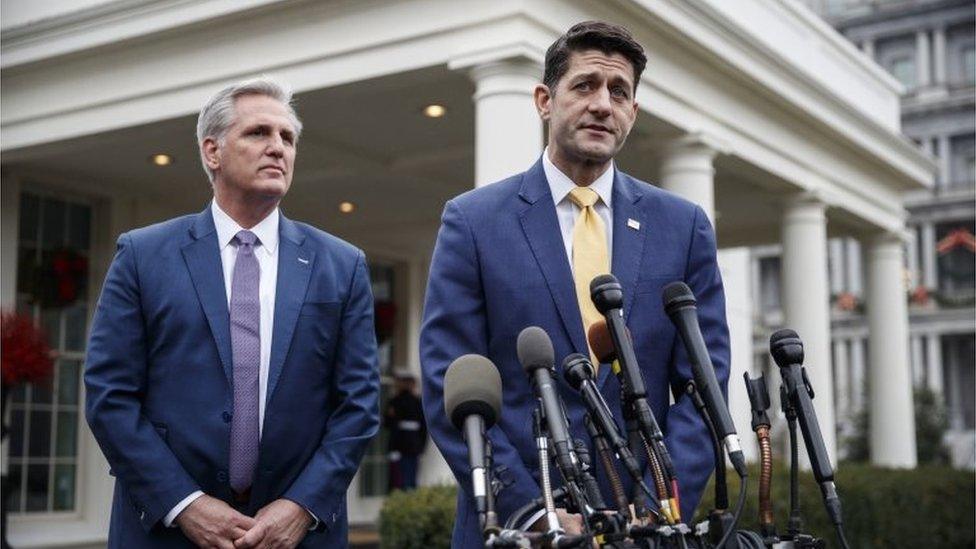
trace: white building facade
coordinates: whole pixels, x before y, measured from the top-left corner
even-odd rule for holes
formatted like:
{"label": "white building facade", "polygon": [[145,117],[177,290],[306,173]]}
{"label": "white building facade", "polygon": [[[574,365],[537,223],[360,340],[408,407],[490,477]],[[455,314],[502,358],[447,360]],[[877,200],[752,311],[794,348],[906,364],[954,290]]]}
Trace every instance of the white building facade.
{"label": "white building facade", "polygon": [[[199,165],[193,129],[197,110],[210,94],[228,83],[266,73],[292,84],[305,125],[292,188],[281,208],[291,217],[317,225],[367,250],[375,293],[389,320],[380,352],[385,381],[395,367],[419,371],[417,343],[427,267],[443,204],[452,196],[527,168],[543,150],[543,128],[531,104],[532,87],[541,79],[543,52],[557,36],[579,20],[602,19],[625,24],[648,51],[648,66],[636,95],[642,111],[617,164],[625,171],[700,203],[715,222],[728,298],[734,357],[729,399],[741,432],[748,429],[748,406],[741,377],[753,368],[754,306],[748,246],[782,246],[783,320],[804,338],[810,380],[817,389],[833,387],[827,237],[854,238],[865,250],[869,359],[862,363],[881,422],[871,431],[880,464],[915,466],[908,322],[902,275],[906,230],[903,194],[931,187],[937,163],[901,134],[899,96],[903,87],[799,2],[696,0],[562,0],[309,2],[297,0],[90,0],[4,3],[0,49],[0,154],[0,275],[0,304],[34,316],[60,354],[50,386],[24,388],[13,395],[3,464],[16,493],[10,495],[8,539],[17,547],[83,547],[105,545],[112,483],[107,466],[80,413],[84,397],[80,381],[88,323],[118,233],[205,207],[210,191]],[[349,490],[350,522],[374,523],[385,492],[383,440],[377,441]],[[422,465],[423,483],[454,482],[432,445]],[[822,425],[834,424],[834,399],[821,397],[814,400]],[[52,275],[73,281],[76,291],[51,297]],[[431,103],[444,107],[443,117],[424,116]],[[161,153],[171,160],[161,167],[151,161]],[[832,432],[826,432],[829,449],[837,448]]]}

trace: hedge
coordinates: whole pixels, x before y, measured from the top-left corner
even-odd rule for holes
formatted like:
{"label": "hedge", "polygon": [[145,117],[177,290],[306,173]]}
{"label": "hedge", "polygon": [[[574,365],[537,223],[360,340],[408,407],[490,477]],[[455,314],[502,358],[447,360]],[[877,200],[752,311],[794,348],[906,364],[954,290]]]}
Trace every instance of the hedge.
{"label": "hedge", "polygon": [[[955,548],[973,548],[976,544],[976,479],[972,471],[963,471],[942,467],[923,467],[912,470],[897,470],[845,463],[837,470],[836,483],[842,500],[846,534],[852,548],[881,547],[915,549],[922,547]],[[385,549],[448,548],[454,521],[456,486],[422,487],[412,492],[395,492],[387,498],[380,514],[381,547]],[[819,490],[809,472],[800,474],[801,508],[805,532],[824,538],[828,547],[837,547],[835,534],[822,505]],[[775,466],[772,489],[777,531],[784,533],[789,512],[789,490],[788,467]],[[754,466],[750,471],[747,502],[740,523],[741,528],[758,530],[757,506],[758,472]],[[712,504],[713,488],[709,484],[695,520],[700,521]],[[738,481],[730,470],[729,498],[734,502],[738,494]]]}

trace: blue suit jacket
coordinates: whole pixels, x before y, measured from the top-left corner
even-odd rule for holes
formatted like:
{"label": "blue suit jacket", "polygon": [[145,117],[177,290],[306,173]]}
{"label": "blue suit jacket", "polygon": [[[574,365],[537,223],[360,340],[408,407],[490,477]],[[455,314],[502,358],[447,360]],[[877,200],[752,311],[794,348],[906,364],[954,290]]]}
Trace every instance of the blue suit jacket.
{"label": "blue suit jacket", "polygon": [[[87,419],[117,479],[109,535],[109,547],[185,547],[191,544],[178,528],[164,528],[161,518],[194,490],[231,502],[228,467],[233,390],[229,314],[216,232],[210,208],[198,213],[122,234],[95,312],[88,348],[85,374]],[[306,535],[303,547],[338,547],[347,544],[345,493],[369,440],[377,433],[379,385],[370,280],[363,252],[329,234],[281,216],[278,275],[264,426],[248,515],[277,498],[288,498],[310,510],[322,521],[319,530]]]}
{"label": "blue suit jacket", "polygon": [[[453,541],[453,547],[474,547],[482,545],[471,490],[465,442],[444,413],[443,380],[448,364],[466,352],[487,355],[499,369],[503,385],[503,411],[497,425],[488,432],[493,443],[496,477],[504,486],[496,500],[501,521],[540,493],[538,458],[532,432],[532,413],[536,399],[515,354],[518,333],[530,324],[542,327],[552,338],[558,363],[572,352],[588,353],[570,266],[563,243],[552,198],[540,159],[529,171],[464,194],[447,203],[432,260],[421,337],[424,401],[430,432],[461,485]],[[647,385],[649,402],[666,436],[681,486],[683,516],[689,521],[713,466],[710,439],[690,400],[682,395],[669,410],[669,389],[680,395],[692,373],[680,341],[662,306],[662,286],[683,279],[696,294],[701,326],[720,381],[727,384],[729,351],[723,292],[713,231],[704,212],[693,204],[617,171],[613,185],[613,236],[612,271],[622,284],[625,298],[625,319],[633,335],[636,354]],[[557,384],[566,405],[573,437],[590,442],[583,425],[584,406],[580,397],[558,374]],[[619,384],[607,366],[599,369],[597,383],[622,428]],[[611,493],[601,470],[597,477],[609,502]],[[630,228],[628,220],[639,222],[639,229]]]}

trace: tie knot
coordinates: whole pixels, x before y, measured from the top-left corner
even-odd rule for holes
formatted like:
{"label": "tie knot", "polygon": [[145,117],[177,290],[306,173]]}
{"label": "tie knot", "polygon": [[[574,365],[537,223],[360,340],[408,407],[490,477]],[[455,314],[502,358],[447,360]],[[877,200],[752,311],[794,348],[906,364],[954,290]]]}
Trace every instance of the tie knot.
{"label": "tie knot", "polygon": [[587,187],[576,187],[571,190],[569,195],[571,200],[579,207],[582,209],[593,206],[600,198],[598,194],[593,190]]}
{"label": "tie knot", "polygon": [[257,236],[252,232],[248,230],[242,230],[235,235],[235,239],[239,245],[243,245],[252,246],[257,240]]}

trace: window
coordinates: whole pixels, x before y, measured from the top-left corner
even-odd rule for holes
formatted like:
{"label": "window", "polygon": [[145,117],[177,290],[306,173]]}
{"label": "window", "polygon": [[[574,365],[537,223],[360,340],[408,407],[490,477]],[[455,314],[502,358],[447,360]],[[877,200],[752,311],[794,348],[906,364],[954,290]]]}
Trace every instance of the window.
{"label": "window", "polygon": [[[396,316],[394,296],[395,268],[387,266],[371,265],[370,271],[375,307],[375,318],[378,348],[378,361],[381,378],[380,410],[386,410],[387,401],[393,394],[392,379],[394,364],[396,338],[393,332],[393,320]],[[388,492],[389,478],[389,462],[387,451],[389,434],[386,428],[381,426],[378,435],[370,443],[360,468],[359,494],[363,497],[385,496]]]}
{"label": "window", "polygon": [[780,278],[781,262],[780,257],[764,257],[759,259],[760,292],[758,304],[762,313],[768,313],[780,310],[781,306],[780,295]]}
{"label": "window", "polygon": [[974,173],[974,158],[976,158],[976,136],[971,134],[952,136],[950,140],[950,177],[948,183],[950,187],[971,189],[976,181],[976,173]]}
{"label": "window", "polygon": [[976,230],[976,222],[970,220],[966,221],[942,223],[936,226],[938,278],[939,288],[949,298],[954,297],[971,296],[976,288],[976,258],[972,249],[973,235]]}
{"label": "window", "polygon": [[893,59],[890,63],[888,67],[889,72],[901,83],[908,89],[914,88],[916,84],[916,76],[915,61],[913,57],[904,56]]}
{"label": "window", "polygon": [[6,503],[11,513],[38,513],[73,511],[76,507],[78,459],[78,435],[81,418],[81,379],[89,308],[88,283],[88,260],[90,248],[91,206],[23,192],[21,196],[18,250],[17,310],[29,316],[45,331],[50,347],[57,352],[52,378],[43,384],[19,386],[10,395],[11,420],[8,485],[12,495]]}
{"label": "window", "polygon": [[963,79],[963,83],[976,84],[976,47],[970,46],[963,49],[961,56],[962,61],[961,74]]}

